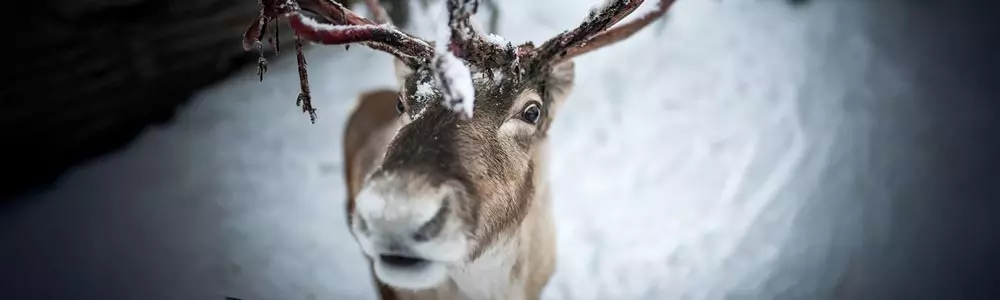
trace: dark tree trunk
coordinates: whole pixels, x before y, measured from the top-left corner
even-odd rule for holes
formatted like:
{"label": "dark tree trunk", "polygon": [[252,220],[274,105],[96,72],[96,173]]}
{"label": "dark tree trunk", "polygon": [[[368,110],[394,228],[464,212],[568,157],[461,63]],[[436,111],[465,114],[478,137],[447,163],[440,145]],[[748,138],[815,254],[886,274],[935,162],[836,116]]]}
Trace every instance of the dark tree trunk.
{"label": "dark tree trunk", "polygon": [[237,67],[255,59],[255,54],[242,51],[240,38],[244,29],[257,14],[257,2],[251,0],[51,0],[46,3],[32,3],[33,8],[25,9],[14,37],[14,54],[6,58],[7,64],[0,96],[0,133],[6,149],[1,162],[6,178],[0,186],[0,196],[7,196],[53,179],[68,166],[117,148],[130,140],[148,124],[168,120],[176,107],[187,99],[192,92],[222,78]]}

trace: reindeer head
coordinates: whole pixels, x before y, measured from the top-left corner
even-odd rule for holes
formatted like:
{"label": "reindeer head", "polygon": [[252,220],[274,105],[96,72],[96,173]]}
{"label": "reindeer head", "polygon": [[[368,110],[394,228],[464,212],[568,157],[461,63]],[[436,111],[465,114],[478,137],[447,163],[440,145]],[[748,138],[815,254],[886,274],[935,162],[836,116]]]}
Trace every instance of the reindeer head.
{"label": "reindeer head", "polygon": [[[480,256],[499,238],[515,231],[535,199],[540,179],[547,130],[573,87],[574,68],[571,58],[626,38],[665,13],[672,1],[663,0],[654,12],[617,27],[611,28],[641,5],[641,0],[609,1],[593,10],[579,27],[559,34],[536,48],[531,42],[515,45],[482,35],[470,21],[478,6],[477,1],[447,0],[448,20],[436,43],[428,42],[403,32],[389,24],[383,10],[373,1],[367,2],[379,21],[375,22],[359,16],[335,2],[324,0],[264,0],[260,19],[247,32],[244,43],[246,49],[258,47],[268,22],[280,16],[287,17],[296,35],[302,90],[299,98],[304,110],[312,114],[301,48],[302,40],[325,44],[359,43],[395,55],[399,90],[397,110],[404,125],[390,142],[382,163],[367,179],[350,213],[352,231],[364,252],[375,260],[376,275],[384,282],[397,287],[416,289],[431,287],[445,280],[448,269],[462,266]],[[328,22],[321,23],[300,13],[299,4],[312,10]]]}

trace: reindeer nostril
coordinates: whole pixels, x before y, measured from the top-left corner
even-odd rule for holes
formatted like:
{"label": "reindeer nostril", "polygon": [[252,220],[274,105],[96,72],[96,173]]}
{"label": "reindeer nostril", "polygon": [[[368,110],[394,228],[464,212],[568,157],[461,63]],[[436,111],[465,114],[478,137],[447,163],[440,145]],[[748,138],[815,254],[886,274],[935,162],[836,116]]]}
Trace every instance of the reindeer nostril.
{"label": "reindeer nostril", "polygon": [[397,267],[411,267],[416,266],[422,263],[426,262],[426,260],[420,258],[404,256],[390,255],[380,255],[379,258],[380,260],[389,265]]}
{"label": "reindeer nostril", "polygon": [[432,218],[419,229],[412,237],[417,241],[427,241],[436,236],[442,231],[446,216],[449,210],[449,201],[444,201],[439,209]]}

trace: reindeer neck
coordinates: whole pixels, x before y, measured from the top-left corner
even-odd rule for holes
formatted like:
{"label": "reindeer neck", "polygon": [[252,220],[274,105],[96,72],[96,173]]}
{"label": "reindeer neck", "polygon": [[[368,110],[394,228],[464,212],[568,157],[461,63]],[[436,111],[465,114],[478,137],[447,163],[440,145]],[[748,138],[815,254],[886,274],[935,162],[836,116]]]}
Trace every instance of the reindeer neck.
{"label": "reindeer neck", "polygon": [[515,234],[496,241],[495,245],[482,254],[479,258],[463,268],[452,271],[451,278],[461,295],[460,299],[522,299],[521,295],[517,294],[522,285],[514,269],[518,265],[520,254],[518,250],[520,242],[519,236]]}
{"label": "reindeer neck", "polygon": [[551,218],[548,185],[544,172],[547,161],[544,155],[546,146],[543,141],[540,149],[534,153],[534,167],[541,172],[533,179],[537,188],[526,216],[519,226],[504,234],[476,260],[463,269],[453,271],[451,278],[462,299],[505,299],[520,300],[540,292],[554,269],[553,257],[555,249],[554,240],[554,224]]}

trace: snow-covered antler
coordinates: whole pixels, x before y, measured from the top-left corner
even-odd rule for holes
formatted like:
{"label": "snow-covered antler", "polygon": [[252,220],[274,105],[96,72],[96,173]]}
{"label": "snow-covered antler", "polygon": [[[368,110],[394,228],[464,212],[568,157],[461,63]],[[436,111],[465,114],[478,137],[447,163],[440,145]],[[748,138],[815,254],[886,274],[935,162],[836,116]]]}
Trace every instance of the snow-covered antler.
{"label": "snow-covered antler", "polygon": [[[503,58],[513,56],[513,47],[508,44],[499,44],[491,42],[488,38],[478,31],[472,23],[472,17],[479,9],[479,0],[447,0],[448,28],[447,36],[438,38],[448,38],[447,46],[456,56],[464,59],[474,65],[485,69],[502,67],[504,62]],[[446,41],[438,41],[442,44]]]}
{"label": "snow-covered antler", "polygon": [[[303,47],[304,41],[322,44],[333,45],[360,43],[374,49],[392,54],[411,67],[427,65],[434,56],[433,48],[430,43],[400,30],[391,24],[376,0],[365,0],[372,6],[380,8],[373,11],[379,23],[360,16],[338,3],[328,0],[259,0],[260,14],[253,24],[245,32],[242,45],[246,51],[256,49],[262,53],[258,63],[261,80],[266,69],[266,61],[263,57],[261,41],[267,29],[269,23],[280,17],[286,17],[295,34],[297,58],[301,89],[297,102],[310,116],[311,121],[315,122],[315,110],[312,106]],[[300,4],[309,8],[330,24],[322,23],[303,14]],[[275,26],[273,42],[277,45],[277,26]]]}
{"label": "snow-covered antler", "polygon": [[[248,29],[244,37],[244,50],[250,50],[259,44],[266,28],[267,23],[279,17],[287,17],[290,26],[299,37],[310,42],[330,45],[359,43],[395,55],[408,64],[415,66],[422,64],[431,58],[433,48],[430,43],[400,30],[391,24],[383,9],[376,10],[376,22],[360,16],[336,2],[328,0],[259,0],[261,12],[257,20]],[[303,14],[299,4],[309,8],[330,24],[321,23]],[[375,0],[367,0],[371,6],[381,8]]]}
{"label": "snow-covered antler", "polygon": [[[444,104],[468,117],[472,117],[472,103],[474,96],[470,71],[461,58],[468,62],[485,61],[499,51],[500,47],[489,43],[476,31],[470,20],[478,7],[478,0],[449,0],[448,5],[450,12],[447,24],[449,29],[444,33],[450,36],[449,41],[442,41],[436,52],[433,44],[406,33],[394,26],[377,0],[365,0],[366,4],[375,16],[376,22],[360,16],[338,3],[328,0],[259,0],[260,15],[244,34],[243,46],[245,50],[256,49],[261,52],[258,71],[262,81],[266,66],[261,47],[261,41],[270,22],[280,17],[286,17],[295,34],[301,90],[297,102],[310,116],[311,121],[315,122],[315,110],[312,106],[305,58],[302,52],[303,41],[329,45],[360,43],[374,49],[392,54],[413,69],[428,67],[432,71],[434,81],[444,97]],[[322,23],[303,14],[300,5],[308,8],[329,23]],[[277,28],[273,40],[277,43]]]}
{"label": "snow-covered antler", "polygon": [[[660,0],[657,9],[628,23],[612,28],[638,8],[644,0],[606,0],[594,9],[578,27],[565,31],[536,47],[530,42],[515,46],[499,38],[483,36],[472,23],[472,17],[479,8],[479,0],[447,0],[447,21],[442,23],[436,43],[429,42],[404,32],[394,26],[377,0],[364,0],[375,16],[376,22],[360,16],[332,0],[259,0],[260,15],[244,34],[243,49],[261,51],[258,71],[262,80],[266,65],[261,47],[261,41],[270,22],[280,17],[286,17],[295,34],[301,89],[297,102],[315,123],[315,110],[311,105],[305,59],[302,50],[304,41],[330,45],[360,43],[373,49],[392,54],[413,69],[427,68],[436,86],[444,97],[444,104],[467,117],[472,117],[474,91],[470,67],[492,76],[490,69],[496,69],[518,78],[526,76],[530,79],[559,63],[627,38],[665,14],[675,0]],[[303,14],[300,5],[319,15],[326,23],[322,23]],[[277,44],[277,26],[275,26],[273,41]]]}
{"label": "snow-covered antler", "polygon": [[531,55],[536,67],[556,64],[625,39],[642,29],[665,14],[676,0],[659,0],[656,10],[622,25],[612,28],[616,24],[631,14],[642,4],[645,0],[606,0],[599,5],[594,7],[588,16],[578,27],[560,34],[550,39],[534,50]]}
{"label": "snow-covered antler", "polygon": [[[556,56],[552,63],[556,64],[615,43],[622,40],[626,39],[658,19],[665,14],[676,0],[660,0],[657,5],[656,9],[629,22],[600,32],[587,39],[575,46],[566,49],[565,52]],[[615,18],[613,22],[618,22],[625,17],[625,15]],[[624,14],[630,14],[635,8]]]}

